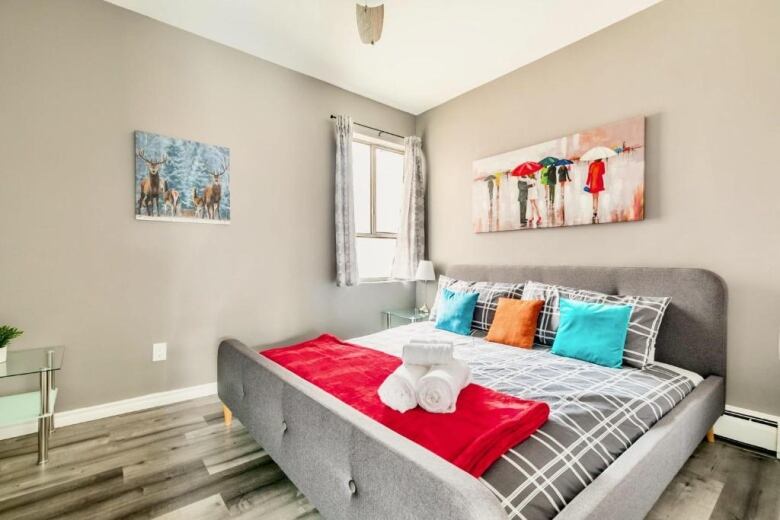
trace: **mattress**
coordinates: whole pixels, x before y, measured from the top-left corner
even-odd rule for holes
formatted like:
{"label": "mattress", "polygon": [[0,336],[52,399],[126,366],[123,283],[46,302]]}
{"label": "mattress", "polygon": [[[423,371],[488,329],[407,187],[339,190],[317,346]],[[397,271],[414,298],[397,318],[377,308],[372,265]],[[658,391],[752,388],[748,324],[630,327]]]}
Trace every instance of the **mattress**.
{"label": "mattress", "polygon": [[349,340],[354,343],[401,357],[402,345],[414,337],[424,336],[454,342],[456,356],[470,363],[474,383],[521,398],[544,401],[552,408],[548,422],[528,439],[507,452],[488,469],[480,479],[498,498],[510,519],[548,519],[553,517],[635,441],[695,388],[701,379],[698,375],[669,365],[656,364],[642,370],[628,367],[613,369],[550,354],[548,347],[538,345],[531,349],[522,349],[488,342],[480,337],[459,335],[435,329],[432,322],[424,321]]}

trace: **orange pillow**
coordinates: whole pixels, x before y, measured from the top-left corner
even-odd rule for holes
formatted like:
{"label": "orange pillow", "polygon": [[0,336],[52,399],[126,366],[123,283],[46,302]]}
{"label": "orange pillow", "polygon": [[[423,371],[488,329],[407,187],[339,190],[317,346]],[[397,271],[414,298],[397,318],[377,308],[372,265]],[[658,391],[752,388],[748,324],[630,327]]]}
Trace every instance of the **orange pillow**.
{"label": "orange pillow", "polygon": [[496,312],[486,338],[487,341],[525,348],[532,348],[537,325],[537,319],[545,300],[523,300],[507,298],[499,298]]}

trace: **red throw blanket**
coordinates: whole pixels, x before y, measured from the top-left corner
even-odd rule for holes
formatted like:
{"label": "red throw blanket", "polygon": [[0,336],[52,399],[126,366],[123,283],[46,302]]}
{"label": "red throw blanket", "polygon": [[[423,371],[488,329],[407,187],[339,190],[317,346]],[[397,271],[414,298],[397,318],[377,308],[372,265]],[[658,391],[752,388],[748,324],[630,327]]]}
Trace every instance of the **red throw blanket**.
{"label": "red throw blanket", "polygon": [[456,412],[449,414],[429,413],[418,407],[403,414],[389,408],[380,401],[376,391],[386,377],[401,364],[399,358],[374,350],[343,342],[334,336],[326,334],[315,339],[292,346],[264,350],[261,354],[331,394],[366,415],[433,452],[476,477],[481,476],[491,464],[509,449],[526,439],[547,421],[550,409],[546,403],[519,399],[472,383],[462,390],[458,398]]}

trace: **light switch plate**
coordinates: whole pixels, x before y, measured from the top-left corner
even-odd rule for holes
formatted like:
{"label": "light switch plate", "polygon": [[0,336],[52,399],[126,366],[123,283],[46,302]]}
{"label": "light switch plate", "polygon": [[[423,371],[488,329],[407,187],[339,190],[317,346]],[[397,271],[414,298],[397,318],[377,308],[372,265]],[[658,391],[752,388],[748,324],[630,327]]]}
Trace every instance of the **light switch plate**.
{"label": "light switch plate", "polygon": [[152,359],[154,362],[161,361],[165,361],[167,358],[167,343],[153,343],[153,355]]}

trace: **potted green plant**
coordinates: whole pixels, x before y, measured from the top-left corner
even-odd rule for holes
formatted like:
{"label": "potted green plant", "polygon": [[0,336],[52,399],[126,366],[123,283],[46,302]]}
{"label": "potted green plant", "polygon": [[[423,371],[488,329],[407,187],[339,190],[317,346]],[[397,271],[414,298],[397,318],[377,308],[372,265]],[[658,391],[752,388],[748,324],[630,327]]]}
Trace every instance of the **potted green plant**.
{"label": "potted green plant", "polygon": [[23,334],[23,331],[11,326],[4,325],[0,327],[0,363],[6,362],[7,356],[7,346],[10,342],[10,341]]}

